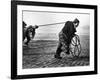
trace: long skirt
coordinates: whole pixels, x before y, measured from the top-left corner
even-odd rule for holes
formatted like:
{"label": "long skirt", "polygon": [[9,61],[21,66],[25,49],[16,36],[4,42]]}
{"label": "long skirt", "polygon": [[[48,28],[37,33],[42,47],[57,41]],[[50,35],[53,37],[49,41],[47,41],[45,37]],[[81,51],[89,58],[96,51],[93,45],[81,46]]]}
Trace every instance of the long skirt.
{"label": "long skirt", "polygon": [[59,56],[62,51],[69,54],[69,46],[71,42],[71,36],[70,38],[67,34],[66,36],[62,31],[59,33],[59,43],[57,48],[56,55],[58,55]]}

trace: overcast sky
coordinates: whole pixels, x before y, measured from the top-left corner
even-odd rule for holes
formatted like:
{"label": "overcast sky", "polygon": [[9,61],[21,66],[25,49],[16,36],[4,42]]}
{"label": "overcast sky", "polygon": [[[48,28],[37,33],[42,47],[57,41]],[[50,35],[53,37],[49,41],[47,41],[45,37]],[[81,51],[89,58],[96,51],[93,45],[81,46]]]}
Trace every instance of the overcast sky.
{"label": "overcast sky", "polygon": [[[30,11],[32,12],[27,11],[23,11],[23,21],[25,21],[27,25],[27,26],[31,25],[35,26],[33,25],[41,25],[55,23],[64,22],[68,21],[72,21],[76,18],[78,18],[80,21],[79,27],[77,29],[77,33],[81,35],[81,34],[85,34],[89,35],[90,21],[90,15],[89,14],[75,13],[59,13],[45,12],[38,12]],[[46,26],[40,27],[35,31],[38,33],[46,33],[46,34],[50,33],[54,33],[58,34],[62,28],[63,28],[64,24],[59,24],[57,25]]]}

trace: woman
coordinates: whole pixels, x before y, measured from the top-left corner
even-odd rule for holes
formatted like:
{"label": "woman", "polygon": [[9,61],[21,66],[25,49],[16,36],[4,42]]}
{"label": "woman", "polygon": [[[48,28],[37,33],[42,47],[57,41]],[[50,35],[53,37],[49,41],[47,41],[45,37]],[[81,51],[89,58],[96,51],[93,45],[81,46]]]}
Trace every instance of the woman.
{"label": "woman", "polygon": [[59,34],[59,42],[58,47],[56,51],[55,58],[62,59],[62,57],[60,57],[60,54],[63,50],[66,54],[70,54],[69,51],[69,46],[71,42],[71,40],[74,35],[76,31],[76,26],[77,28],[79,24],[79,20],[77,18],[73,21],[67,21],[65,24],[65,25]]}
{"label": "woman", "polygon": [[[35,34],[35,29],[39,28],[38,27],[37,25],[34,26],[30,25],[29,27],[25,27],[26,25],[25,24],[27,23],[23,22],[23,41],[24,41],[26,37],[26,41],[25,44],[28,45],[28,44],[30,41],[30,40],[34,38]],[[33,34],[31,34],[31,33],[32,33]],[[31,36],[32,35],[32,38]]]}

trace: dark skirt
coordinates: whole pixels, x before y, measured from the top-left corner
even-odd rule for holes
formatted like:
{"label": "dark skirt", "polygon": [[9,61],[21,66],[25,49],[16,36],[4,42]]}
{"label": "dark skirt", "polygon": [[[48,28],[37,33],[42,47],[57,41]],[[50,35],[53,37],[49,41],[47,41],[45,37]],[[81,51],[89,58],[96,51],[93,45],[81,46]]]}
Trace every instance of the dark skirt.
{"label": "dark skirt", "polygon": [[63,46],[61,47],[62,51],[66,53],[68,49],[68,45],[69,47],[67,40],[68,42],[68,37],[61,31],[59,34],[59,44]]}
{"label": "dark skirt", "polygon": [[66,35],[61,31],[59,34],[59,44],[63,46],[61,47],[62,51],[66,53],[67,52],[68,52],[69,47],[71,40],[71,38],[67,35]]}

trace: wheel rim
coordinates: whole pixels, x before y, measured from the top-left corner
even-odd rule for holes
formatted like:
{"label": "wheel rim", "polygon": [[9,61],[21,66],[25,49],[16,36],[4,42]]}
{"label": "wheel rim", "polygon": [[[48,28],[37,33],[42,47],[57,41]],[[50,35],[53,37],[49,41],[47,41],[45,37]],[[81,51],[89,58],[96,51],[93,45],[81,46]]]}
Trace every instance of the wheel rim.
{"label": "wheel rim", "polygon": [[72,55],[73,56],[78,57],[80,55],[81,51],[81,47],[80,40],[78,35],[76,35],[72,38],[70,46],[70,52]]}

